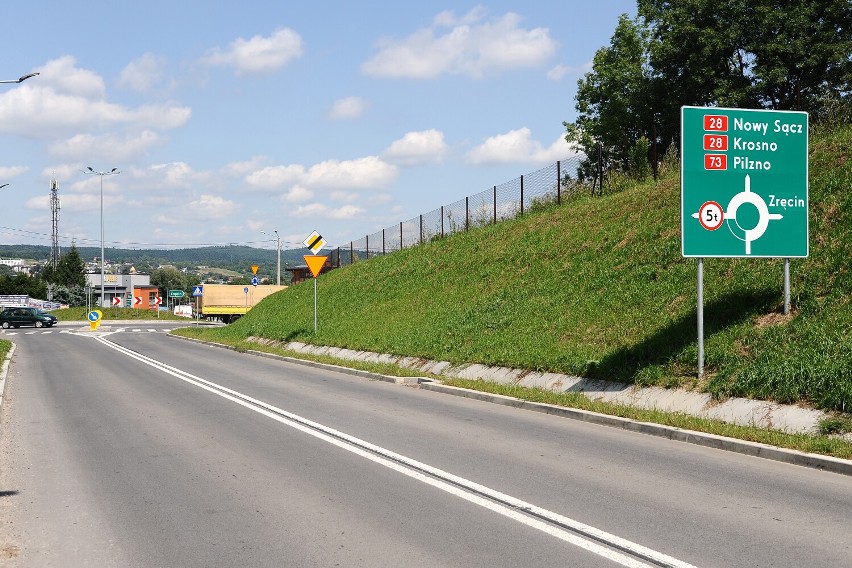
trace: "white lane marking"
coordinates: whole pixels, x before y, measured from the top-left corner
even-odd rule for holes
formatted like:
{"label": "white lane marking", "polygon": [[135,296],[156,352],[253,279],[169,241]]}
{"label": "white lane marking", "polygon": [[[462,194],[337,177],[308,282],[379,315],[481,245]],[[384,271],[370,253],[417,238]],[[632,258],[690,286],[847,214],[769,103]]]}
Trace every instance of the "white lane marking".
{"label": "white lane marking", "polygon": [[[646,559],[660,566],[674,568],[697,568],[688,563],[625,539],[447,472],[307,419],[135,352],[101,337],[96,337],[99,342],[132,358],[293,428],[420,481],[574,545],[624,566],[632,568],[652,567],[634,557]],[[598,543],[603,542],[612,547],[628,552],[632,557]],[[554,524],[571,529],[566,530]]]}

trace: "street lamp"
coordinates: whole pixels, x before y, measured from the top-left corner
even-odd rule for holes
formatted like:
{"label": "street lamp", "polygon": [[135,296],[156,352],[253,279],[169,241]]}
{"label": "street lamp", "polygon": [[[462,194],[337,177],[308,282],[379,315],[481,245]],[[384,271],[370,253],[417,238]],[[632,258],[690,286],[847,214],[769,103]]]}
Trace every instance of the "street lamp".
{"label": "street lamp", "polygon": [[[277,230],[273,230],[276,238],[277,264],[277,285],[280,286],[281,272],[281,258],[280,254],[281,240]],[[261,229],[260,233],[271,236],[267,233]]]}
{"label": "street lamp", "polygon": [[17,79],[13,80],[0,80],[0,84],[20,83],[32,77],[39,75],[39,73],[31,73],[24,75]]}
{"label": "street lamp", "polygon": [[104,229],[103,206],[103,176],[119,174],[120,172],[115,168],[107,172],[96,171],[92,167],[87,166],[88,171],[83,171],[83,173],[94,175],[98,175],[100,179],[100,226],[101,256],[100,260],[101,272],[101,284],[100,307],[104,307],[105,291],[104,262]]}

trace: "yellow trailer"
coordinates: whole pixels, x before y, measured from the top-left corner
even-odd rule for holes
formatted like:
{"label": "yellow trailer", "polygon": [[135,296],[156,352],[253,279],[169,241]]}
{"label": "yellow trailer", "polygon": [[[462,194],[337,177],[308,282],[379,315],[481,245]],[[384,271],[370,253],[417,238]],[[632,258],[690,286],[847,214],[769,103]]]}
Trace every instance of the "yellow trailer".
{"label": "yellow trailer", "polygon": [[202,293],[199,299],[199,307],[200,315],[205,318],[219,318],[225,323],[231,323],[246,313],[264,298],[288,287],[273,285],[260,285],[256,286],[246,285],[202,284]]}

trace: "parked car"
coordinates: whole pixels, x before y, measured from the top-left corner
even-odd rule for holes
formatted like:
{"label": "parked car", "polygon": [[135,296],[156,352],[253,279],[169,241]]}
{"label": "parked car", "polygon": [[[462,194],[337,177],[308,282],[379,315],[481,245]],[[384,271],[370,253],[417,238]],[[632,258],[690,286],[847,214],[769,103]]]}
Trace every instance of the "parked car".
{"label": "parked car", "polygon": [[32,325],[36,327],[50,327],[56,324],[58,320],[54,315],[50,314],[39,308],[29,307],[12,307],[3,309],[0,313],[0,327],[7,329],[10,327],[18,328],[24,326]]}

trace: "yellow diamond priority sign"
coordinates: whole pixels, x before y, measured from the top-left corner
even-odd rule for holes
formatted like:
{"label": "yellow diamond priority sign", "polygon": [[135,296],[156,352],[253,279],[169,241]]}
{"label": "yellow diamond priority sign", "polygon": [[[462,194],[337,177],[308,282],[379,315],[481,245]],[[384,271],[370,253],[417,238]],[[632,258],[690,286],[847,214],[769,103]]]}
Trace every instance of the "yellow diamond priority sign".
{"label": "yellow diamond priority sign", "polygon": [[321,249],[325,246],[326,242],[323,238],[317,231],[313,231],[308,238],[303,241],[303,244],[308,248],[309,248],[314,255],[318,254]]}

